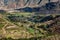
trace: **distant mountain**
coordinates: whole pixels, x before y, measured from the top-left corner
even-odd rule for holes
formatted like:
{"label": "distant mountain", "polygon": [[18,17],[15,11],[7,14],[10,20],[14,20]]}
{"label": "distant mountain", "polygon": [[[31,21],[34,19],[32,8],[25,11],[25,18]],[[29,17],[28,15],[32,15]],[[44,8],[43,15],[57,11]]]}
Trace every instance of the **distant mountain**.
{"label": "distant mountain", "polygon": [[[36,7],[40,7],[46,4],[47,3],[49,3],[49,0],[0,0],[0,6],[6,8],[10,8],[14,9],[18,8],[31,7],[31,8]],[[50,2],[57,2],[59,0],[50,0]]]}
{"label": "distant mountain", "polygon": [[17,9],[16,10],[23,12],[36,12],[45,11],[45,13],[47,9],[47,11],[54,10],[59,10],[58,6],[59,7],[58,3],[59,4],[58,2],[49,2],[51,3],[46,3],[46,4],[40,7],[32,7],[34,8],[28,7]]}

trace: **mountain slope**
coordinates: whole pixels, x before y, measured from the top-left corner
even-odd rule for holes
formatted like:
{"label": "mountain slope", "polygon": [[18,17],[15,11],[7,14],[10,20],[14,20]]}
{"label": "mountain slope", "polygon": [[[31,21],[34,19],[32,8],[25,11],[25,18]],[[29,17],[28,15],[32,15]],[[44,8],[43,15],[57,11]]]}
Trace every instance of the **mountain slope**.
{"label": "mountain slope", "polygon": [[[31,7],[40,7],[44,5],[50,1],[47,0],[0,0],[0,4],[2,8],[3,7],[6,8],[4,7],[9,8],[14,8],[12,9],[18,8]],[[49,2],[57,2],[59,0],[52,0]]]}
{"label": "mountain slope", "polygon": [[58,14],[60,9],[59,6],[60,8],[59,3],[60,2],[49,2],[51,3],[46,3],[46,4],[40,7],[32,7],[34,8],[28,7],[17,9],[16,10],[23,12],[39,12],[42,13],[40,12],[44,13],[42,12],[46,13],[50,13],[48,12],[55,13],[57,12]]}

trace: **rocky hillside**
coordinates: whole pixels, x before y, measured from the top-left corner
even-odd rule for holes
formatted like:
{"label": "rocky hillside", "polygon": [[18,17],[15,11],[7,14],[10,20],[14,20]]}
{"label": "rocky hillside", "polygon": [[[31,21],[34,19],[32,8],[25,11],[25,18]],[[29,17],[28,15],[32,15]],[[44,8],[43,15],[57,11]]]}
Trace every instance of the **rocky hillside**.
{"label": "rocky hillside", "polygon": [[47,3],[44,5],[40,7],[28,7],[16,9],[17,10],[21,12],[37,12],[43,14],[49,14],[53,13],[51,14],[55,13],[60,14],[60,6],[59,2],[50,2],[48,3]]}
{"label": "rocky hillside", "polygon": [[[0,6],[6,8],[18,8],[31,7],[42,7],[40,6],[44,5],[49,2],[49,0],[0,0]],[[52,2],[57,2],[59,0],[50,0],[51,3]]]}

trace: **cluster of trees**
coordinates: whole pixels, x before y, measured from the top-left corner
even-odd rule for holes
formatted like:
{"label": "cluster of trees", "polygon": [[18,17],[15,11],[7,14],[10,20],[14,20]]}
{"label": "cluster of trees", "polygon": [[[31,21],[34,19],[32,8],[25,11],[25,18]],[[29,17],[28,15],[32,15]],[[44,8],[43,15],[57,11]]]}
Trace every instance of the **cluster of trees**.
{"label": "cluster of trees", "polygon": [[[45,16],[35,16],[27,17],[27,18],[23,16],[19,16],[11,15],[7,17],[12,21],[17,22],[23,21],[22,20],[24,21],[25,20],[26,20],[37,23],[44,22],[51,20],[55,19],[54,18],[54,17],[51,15],[43,17]],[[60,16],[60,15],[57,15],[55,18],[58,17]]]}
{"label": "cluster of trees", "polygon": [[48,21],[54,19],[52,15],[50,15],[45,17],[41,16],[34,16],[28,19],[30,21],[37,23]]}
{"label": "cluster of trees", "polygon": [[47,17],[39,16],[33,16],[29,18],[26,18],[22,16],[10,16],[12,15],[8,16],[8,18],[12,21],[18,22],[23,21],[26,19],[26,20],[37,23],[40,22],[38,23],[48,21],[54,19],[52,15],[46,16]]}
{"label": "cluster of trees", "polygon": [[26,19],[22,16],[14,16],[10,15],[9,17],[8,15],[9,20],[11,20],[13,22],[19,22],[24,20]]}

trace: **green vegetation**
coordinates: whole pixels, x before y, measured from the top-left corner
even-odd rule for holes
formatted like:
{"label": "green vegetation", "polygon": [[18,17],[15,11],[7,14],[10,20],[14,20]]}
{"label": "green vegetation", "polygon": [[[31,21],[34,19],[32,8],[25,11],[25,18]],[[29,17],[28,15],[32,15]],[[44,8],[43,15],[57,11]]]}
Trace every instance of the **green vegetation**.
{"label": "green vegetation", "polygon": [[31,14],[33,13],[28,13],[22,12],[24,13],[16,12],[18,13],[14,12],[16,13],[12,13],[8,15],[19,16],[25,16],[25,17],[33,15]]}
{"label": "green vegetation", "polygon": [[0,23],[0,30],[4,25],[5,24]]}
{"label": "green vegetation", "polygon": [[27,32],[34,34],[35,30],[31,28],[26,29],[29,31]]}

